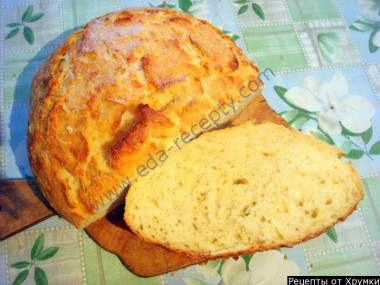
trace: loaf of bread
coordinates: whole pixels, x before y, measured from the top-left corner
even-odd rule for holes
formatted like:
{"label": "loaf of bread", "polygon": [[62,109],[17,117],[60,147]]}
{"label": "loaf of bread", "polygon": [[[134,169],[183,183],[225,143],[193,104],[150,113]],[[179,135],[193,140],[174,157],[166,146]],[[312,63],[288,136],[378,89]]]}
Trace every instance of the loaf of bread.
{"label": "loaf of bread", "polygon": [[[133,181],[140,166],[160,150],[166,150],[182,132],[191,130],[198,134],[204,131],[198,124],[201,118],[214,117],[216,122],[211,122],[209,130],[230,120],[260,92],[262,85],[258,79],[258,69],[242,53],[231,38],[206,22],[198,20],[187,14],[168,9],[145,8],[141,9],[130,9],[105,15],[92,21],[71,35],[46,61],[35,75],[31,92],[28,134],[28,151],[32,170],[44,195],[58,213],[79,229],[105,215],[110,209],[123,202],[128,180]],[[242,98],[240,89],[247,86],[253,79],[255,83],[249,96],[247,87]],[[233,104],[234,110],[223,103]]]}
{"label": "loaf of bread", "polygon": [[214,258],[284,247],[289,247],[319,235],[338,222],[343,220],[354,211],[363,196],[363,191],[360,177],[354,168],[340,159],[338,149],[293,129],[289,130],[282,126],[270,123],[254,126],[249,122],[240,126],[205,133],[188,144],[183,146],[182,150],[173,154],[166,162],[131,187],[127,194],[126,201],[125,219],[132,231],[146,240],[188,255]]}

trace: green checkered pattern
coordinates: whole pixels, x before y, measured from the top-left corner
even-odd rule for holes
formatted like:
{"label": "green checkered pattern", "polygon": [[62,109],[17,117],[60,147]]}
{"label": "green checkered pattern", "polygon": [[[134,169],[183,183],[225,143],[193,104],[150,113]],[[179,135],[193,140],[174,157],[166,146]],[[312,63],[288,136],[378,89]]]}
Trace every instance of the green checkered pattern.
{"label": "green checkered pattern", "polygon": [[372,240],[380,241],[380,190],[380,176],[375,176],[363,180],[364,191],[365,193],[364,200],[360,203],[360,208],[362,212],[370,234]]}
{"label": "green checkered pattern", "polygon": [[92,285],[111,284],[122,284],[127,280],[132,284],[152,285],[160,283],[160,277],[140,278],[126,269],[120,261],[117,256],[101,248],[83,231],[84,253],[86,264],[86,271],[91,273],[87,275],[87,282]]}
{"label": "green checkered pattern", "polygon": [[316,275],[340,275],[344,276],[361,275],[379,275],[379,271],[373,253],[371,246],[367,245],[357,245],[343,250],[333,251],[333,252],[317,254],[309,257],[310,264],[312,265],[312,272]]}
{"label": "green checkered pattern", "polygon": [[323,19],[328,19],[339,18],[340,16],[339,10],[335,1],[331,0],[321,0],[317,1],[311,0],[286,0],[289,7],[290,12],[294,21],[318,20]]}
{"label": "green checkered pattern", "polygon": [[[285,7],[287,14],[278,14],[277,20],[271,15],[272,10],[264,10],[269,17],[262,22],[253,17],[254,11],[249,10],[239,15],[239,10],[242,4],[232,1],[248,55],[261,69],[270,66],[276,73],[287,73],[305,70],[305,78],[308,70],[333,66],[337,68],[352,65],[362,65],[362,60],[351,34],[335,0],[328,0],[316,1],[310,0],[287,0],[278,2],[274,10],[279,11]],[[339,242],[335,244],[326,234],[302,244],[310,273],[316,275],[379,275],[380,237],[380,174],[375,174],[362,179],[365,193],[364,199],[360,204],[358,210],[348,217],[347,222],[338,224],[335,228],[339,238]],[[339,44],[326,50],[332,54],[322,54],[321,49],[321,37],[332,33],[339,36]],[[378,63],[371,63],[371,72],[367,73],[375,92],[379,90],[375,73]],[[267,5],[274,5],[274,1],[267,1]]]}
{"label": "green checkered pattern", "polygon": [[37,53],[37,51],[26,52],[24,53],[10,54],[4,57],[4,73],[3,78],[4,82],[3,89],[3,93],[4,107],[8,107],[26,105],[29,103],[29,98],[32,81],[35,73],[51,51]]}
{"label": "green checkered pattern", "polygon": [[264,69],[269,66],[276,72],[285,71],[295,69],[302,69],[308,66],[307,61],[292,25],[280,25],[278,26],[252,27],[247,27],[242,29],[243,37],[248,51],[248,55],[259,67]]}
{"label": "green checkered pattern", "polygon": [[71,32],[71,30],[84,25],[85,24],[95,18],[103,15],[110,12],[118,10],[117,0],[111,0],[107,1],[101,0],[83,0],[81,1],[66,1],[63,3],[64,27],[64,31]]}

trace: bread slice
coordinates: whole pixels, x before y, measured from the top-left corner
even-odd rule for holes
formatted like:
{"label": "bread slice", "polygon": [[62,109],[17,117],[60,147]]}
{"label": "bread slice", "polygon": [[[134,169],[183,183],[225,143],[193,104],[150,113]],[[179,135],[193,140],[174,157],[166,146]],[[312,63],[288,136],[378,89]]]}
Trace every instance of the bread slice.
{"label": "bread slice", "polygon": [[206,133],[184,146],[182,150],[172,154],[161,166],[133,185],[127,193],[125,219],[131,230],[144,239],[190,256],[219,257],[283,247],[290,247],[296,244],[319,235],[338,222],[343,220],[354,211],[363,196],[363,190],[359,175],[350,163],[347,164],[339,158],[339,150],[298,131],[270,123],[255,126],[249,122],[240,126]]}

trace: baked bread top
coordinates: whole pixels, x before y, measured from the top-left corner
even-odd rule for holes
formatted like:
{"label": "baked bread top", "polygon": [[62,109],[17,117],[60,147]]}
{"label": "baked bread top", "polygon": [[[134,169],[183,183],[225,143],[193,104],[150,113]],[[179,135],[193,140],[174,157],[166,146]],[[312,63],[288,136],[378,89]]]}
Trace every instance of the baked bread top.
{"label": "baked bread top", "polygon": [[[239,89],[258,77],[258,70],[242,53],[231,38],[206,22],[198,20],[187,14],[168,9],[147,8],[126,10],[105,15],[92,21],[71,35],[46,61],[35,75],[31,92],[28,134],[28,150],[31,167],[44,195],[58,213],[80,229],[105,214],[109,209],[123,201],[121,194],[118,199],[109,192],[115,189],[120,192],[119,186],[127,175],[133,182],[138,166],[146,162],[150,154],[155,155],[158,150],[165,150],[175,138],[205,117],[220,104],[234,100],[237,112],[258,94],[263,84],[248,98],[241,98]],[[231,112],[220,117],[219,124],[229,121],[235,114]],[[204,131],[198,128],[197,132]]]}
{"label": "baked bread top", "polygon": [[140,237],[168,248],[192,256],[217,258],[294,245],[317,236],[352,213],[363,196],[363,187],[357,171],[338,157],[340,152],[337,148],[298,131],[270,123],[254,126],[248,122],[239,126],[205,133],[185,146],[149,175],[132,186],[127,194],[126,200],[125,219],[130,228]]}

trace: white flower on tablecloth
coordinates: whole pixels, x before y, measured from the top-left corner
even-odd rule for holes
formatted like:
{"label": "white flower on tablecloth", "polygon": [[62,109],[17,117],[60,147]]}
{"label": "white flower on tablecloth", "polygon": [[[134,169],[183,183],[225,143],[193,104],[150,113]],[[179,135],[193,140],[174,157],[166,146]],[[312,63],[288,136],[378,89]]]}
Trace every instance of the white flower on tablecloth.
{"label": "white flower on tablecloth", "polygon": [[276,250],[272,250],[268,251],[255,253],[252,257],[249,263],[249,270],[246,270],[246,263],[241,257],[237,260],[230,258],[223,265],[221,271],[222,278],[225,284],[230,285],[254,285],[258,284],[262,285],[271,284],[287,284],[287,276],[294,276],[300,274],[299,268],[295,262],[286,259],[282,253]]}
{"label": "white flower on tablecloth", "polygon": [[342,124],[345,128],[354,133],[361,133],[367,130],[372,126],[371,119],[375,114],[375,108],[366,98],[357,95],[347,96],[348,90],[348,84],[346,78],[337,71],[330,82],[321,83],[318,79],[310,76],[304,79],[305,88],[301,87],[295,87],[288,90],[285,94],[285,98],[291,103],[305,110],[318,113],[318,123],[320,128],[325,132],[331,135],[342,133]]}
{"label": "white flower on tablecloth", "polygon": [[365,5],[365,8],[363,8],[363,12],[367,14],[371,17],[376,17],[374,16],[378,15],[380,7],[380,2],[377,0],[358,0],[358,3],[361,4]]}

